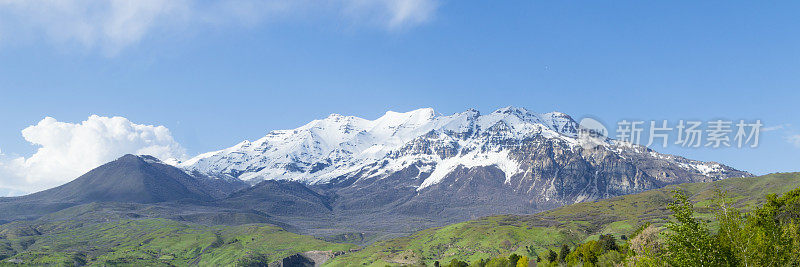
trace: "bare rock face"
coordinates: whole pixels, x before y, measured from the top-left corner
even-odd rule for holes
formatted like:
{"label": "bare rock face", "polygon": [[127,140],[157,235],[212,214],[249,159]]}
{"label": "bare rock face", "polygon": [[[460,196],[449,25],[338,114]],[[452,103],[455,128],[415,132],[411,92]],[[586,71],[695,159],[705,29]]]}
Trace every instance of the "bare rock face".
{"label": "bare rock face", "polygon": [[301,253],[295,254],[280,260],[268,264],[269,267],[317,267],[322,266],[326,262],[332,258],[336,256],[340,255],[340,252],[326,251],[308,251]]}
{"label": "bare rock face", "polygon": [[[505,151],[509,160],[517,164],[510,175],[508,166],[504,168],[494,164],[486,166],[467,166],[458,164],[434,184],[422,186],[434,173],[437,164],[420,160],[401,169],[384,175],[370,176],[371,172],[363,171],[335,180],[325,186],[330,193],[337,196],[333,206],[335,210],[356,214],[363,212],[407,216],[413,218],[424,218],[433,222],[428,226],[499,214],[529,214],[570,204],[635,193],[671,184],[689,182],[703,182],[751,175],[720,164],[698,162],[675,156],[660,154],[642,147],[639,153],[626,150],[615,151],[613,147],[596,146],[592,147],[570,146],[562,141],[544,138],[533,138],[518,142],[515,146],[496,150]],[[472,153],[485,148],[487,153],[494,153],[489,146],[472,150],[425,139],[418,139],[406,146],[398,155],[451,155],[456,158],[458,154]],[[705,172],[685,166],[708,166],[713,172]]]}
{"label": "bare rock face", "polygon": [[274,262],[268,264],[267,267],[312,267],[316,266],[314,262],[310,259],[301,254],[295,254],[290,256]]}

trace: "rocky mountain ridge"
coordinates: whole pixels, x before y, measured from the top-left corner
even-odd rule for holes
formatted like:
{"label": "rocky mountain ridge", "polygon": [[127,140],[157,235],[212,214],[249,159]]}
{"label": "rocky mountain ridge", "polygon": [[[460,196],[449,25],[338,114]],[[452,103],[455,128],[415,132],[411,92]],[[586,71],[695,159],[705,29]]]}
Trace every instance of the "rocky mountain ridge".
{"label": "rocky mountain ridge", "polygon": [[326,184],[341,187],[392,177],[400,180],[401,187],[414,187],[415,191],[422,192],[452,176],[479,168],[499,169],[495,174],[505,189],[525,196],[526,200],[547,206],[579,202],[638,192],[672,183],[706,181],[751,175],[718,163],[695,161],[672,155],[661,154],[647,148],[623,143],[612,139],[588,140],[579,135],[579,124],[567,114],[556,112],[537,114],[523,108],[505,107],[484,115],[473,109],[447,116],[437,114],[429,108],[402,113],[390,112],[375,120],[335,114],[321,120],[316,120],[296,129],[274,131],[253,142],[245,141],[231,148],[203,154],[177,165],[188,171],[214,177],[247,181],[253,184],[265,180],[289,180],[311,185]]}

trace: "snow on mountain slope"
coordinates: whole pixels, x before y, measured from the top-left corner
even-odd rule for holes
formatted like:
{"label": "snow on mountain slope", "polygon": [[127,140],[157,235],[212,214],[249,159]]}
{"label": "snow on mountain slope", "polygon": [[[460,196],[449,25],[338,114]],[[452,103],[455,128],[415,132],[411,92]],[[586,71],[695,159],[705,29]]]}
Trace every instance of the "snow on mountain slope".
{"label": "snow on mountain slope", "polygon": [[[417,186],[420,190],[439,182],[457,167],[494,166],[505,172],[507,183],[512,176],[522,172],[519,157],[510,155],[515,148],[538,138],[543,138],[577,149],[582,142],[577,136],[578,124],[568,115],[557,112],[539,114],[530,112],[522,108],[506,107],[485,115],[471,109],[464,112],[446,116],[435,113],[433,109],[425,108],[403,113],[389,111],[378,119],[372,120],[334,114],[322,120],[315,120],[294,130],[276,130],[253,142],[245,141],[227,149],[203,154],[178,165],[189,171],[196,171],[213,177],[236,178],[253,183],[273,179],[298,181],[309,184],[325,183],[337,178],[355,173],[364,173],[369,177],[382,177],[413,165],[423,173],[430,174]],[[712,176],[717,164],[692,161],[680,158],[680,167],[707,176]],[[663,154],[646,155],[645,148],[630,149],[618,145],[611,139],[600,144],[623,157],[629,153],[641,154],[648,157],[661,157]]]}

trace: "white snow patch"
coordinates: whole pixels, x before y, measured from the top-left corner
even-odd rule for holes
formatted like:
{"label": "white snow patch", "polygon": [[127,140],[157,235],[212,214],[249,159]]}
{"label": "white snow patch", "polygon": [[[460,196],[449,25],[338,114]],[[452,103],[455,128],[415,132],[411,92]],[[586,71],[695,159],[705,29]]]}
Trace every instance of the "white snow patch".
{"label": "white snow patch", "polygon": [[456,157],[446,159],[439,162],[430,176],[418,187],[418,191],[442,181],[445,177],[459,166],[469,168],[481,166],[495,166],[505,173],[505,183],[510,182],[511,177],[520,172],[519,163],[513,160],[508,157],[509,150],[504,150],[497,152],[491,152],[481,153],[474,151],[467,154]]}

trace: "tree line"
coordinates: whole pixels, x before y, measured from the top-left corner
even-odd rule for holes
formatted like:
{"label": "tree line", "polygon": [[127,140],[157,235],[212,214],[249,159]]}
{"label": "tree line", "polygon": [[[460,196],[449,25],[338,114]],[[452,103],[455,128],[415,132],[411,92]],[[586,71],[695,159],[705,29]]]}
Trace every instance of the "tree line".
{"label": "tree line", "polygon": [[527,255],[511,255],[485,259],[470,263],[455,259],[445,263],[435,262],[435,267],[466,267],[470,266],[487,267],[570,266],[800,266],[800,187],[780,196],[773,194],[767,196],[763,204],[748,212],[744,212],[730,204],[730,199],[724,190],[717,189],[715,197],[711,206],[715,220],[713,226],[708,221],[695,217],[696,210],[687,193],[682,191],[674,191],[673,200],[667,207],[672,213],[670,222],[660,226],[647,223],[640,226],[628,236],[623,235],[618,239],[612,235],[600,235],[598,239],[573,245],[563,244],[557,252],[552,249],[539,254],[531,247],[526,247]]}

